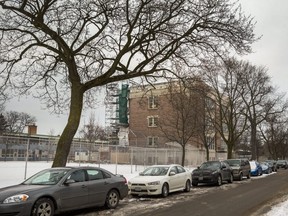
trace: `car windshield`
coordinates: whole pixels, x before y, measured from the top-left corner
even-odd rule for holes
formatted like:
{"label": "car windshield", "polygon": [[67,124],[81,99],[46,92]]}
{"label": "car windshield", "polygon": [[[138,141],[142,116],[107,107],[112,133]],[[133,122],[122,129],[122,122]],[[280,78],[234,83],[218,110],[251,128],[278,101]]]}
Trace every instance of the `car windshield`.
{"label": "car windshield", "polygon": [[239,166],[240,164],[240,160],[228,160],[224,161],[226,162],[231,166]]}
{"label": "car windshield", "polygon": [[162,176],[166,175],[169,169],[169,167],[150,167],[146,169],[141,173],[141,175],[148,176]]}
{"label": "car windshield", "polygon": [[218,161],[214,162],[207,162],[203,163],[200,167],[200,169],[216,169],[220,168],[220,162],[216,162]]}
{"label": "car windshield", "polygon": [[46,169],[48,170],[44,170],[36,174],[25,181],[24,180],[23,184],[30,185],[54,185],[58,183],[69,170],[67,169]]}

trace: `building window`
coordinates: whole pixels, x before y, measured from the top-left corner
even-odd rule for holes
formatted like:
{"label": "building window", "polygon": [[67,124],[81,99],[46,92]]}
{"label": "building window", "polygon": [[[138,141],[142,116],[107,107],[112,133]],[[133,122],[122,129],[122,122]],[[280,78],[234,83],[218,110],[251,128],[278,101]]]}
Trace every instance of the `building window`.
{"label": "building window", "polygon": [[149,96],[148,99],[148,108],[151,109],[157,109],[158,107],[158,96]]}
{"label": "building window", "polygon": [[157,127],[158,123],[158,116],[148,116],[148,127]]}
{"label": "building window", "polygon": [[153,147],[158,145],[158,137],[150,136],[148,137],[147,138],[147,144],[149,147]]}
{"label": "building window", "polygon": [[208,147],[210,150],[215,150],[215,140],[213,135],[213,137],[209,136],[207,136],[206,139],[207,139]]}

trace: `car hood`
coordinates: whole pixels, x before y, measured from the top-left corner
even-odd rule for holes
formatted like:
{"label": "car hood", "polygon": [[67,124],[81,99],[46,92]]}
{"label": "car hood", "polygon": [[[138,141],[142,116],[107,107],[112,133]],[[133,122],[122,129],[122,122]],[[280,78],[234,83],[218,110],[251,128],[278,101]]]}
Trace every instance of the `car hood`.
{"label": "car hood", "polygon": [[16,185],[3,188],[0,189],[0,201],[2,201],[8,197],[18,194],[28,194],[35,191],[40,190],[42,190],[46,188],[52,187],[55,185],[32,185],[18,184],[20,185]]}
{"label": "car hood", "polygon": [[211,173],[215,171],[219,171],[219,169],[215,168],[217,169],[199,169],[193,170],[193,173],[191,174],[205,173]]}
{"label": "car hood", "polygon": [[129,180],[130,182],[134,184],[137,183],[147,183],[155,181],[160,181],[166,178],[166,176],[137,176]]}

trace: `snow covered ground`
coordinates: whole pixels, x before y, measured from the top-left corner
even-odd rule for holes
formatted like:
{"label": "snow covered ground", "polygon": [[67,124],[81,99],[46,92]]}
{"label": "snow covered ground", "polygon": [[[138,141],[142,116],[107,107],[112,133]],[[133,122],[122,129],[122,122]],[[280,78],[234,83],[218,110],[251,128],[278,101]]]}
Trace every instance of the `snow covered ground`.
{"label": "snow covered ground", "polygon": [[[25,176],[25,169],[26,173],[27,178],[41,170],[46,168],[50,168],[53,162],[28,162],[26,169],[25,168],[26,164],[22,161],[12,162],[6,162],[0,161],[0,188],[20,183],[24,180]],[[124,175],[127,180],[135,176],[140,172],[144,170],[145,167],[141,166],[122,165],[108,164],[90,164],[68,163],[67,166],[100,166],[100,167],[110,171],[110,172]],[[284,202],[280,203],[272,208],[271,211],[262,216],[287,216],[288,208],[288,196]],[[190,168],[191,170],[194,168]]]}

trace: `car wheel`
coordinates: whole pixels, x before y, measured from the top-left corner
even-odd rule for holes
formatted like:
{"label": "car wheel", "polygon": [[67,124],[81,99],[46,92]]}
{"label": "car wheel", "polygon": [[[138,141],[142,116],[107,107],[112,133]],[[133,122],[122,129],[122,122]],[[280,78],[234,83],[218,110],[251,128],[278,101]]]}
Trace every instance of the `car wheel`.
{"label": "car wheel", "polygon": [[109,191],[107,195],[105,204],[107,208],[111,209],[115,209],[118,205],[119,201],[120,197],[119,199],[119,193],[115,190],[113,189]]}
{"label": "car wheel", "polygon": [[192,186],[196,186],[194,187],[198,186],[198,182],[196,181],[192,181]]}
{"label": "car wheel", "polygon": [[216,182],[217,186],[221,186],[222,184],[222,179],[221,175],[218,175],[217,180],[217,184]]}
{"label": "car wheel", "polygon": [[230,175],[230,179],[228,179],[228,183],[233,183],[233,174],[231,173]]}
{"label": "car wheel", "polygon": [[191,185],[190,180],[187,180],[186,182],[184,191],[187,192],[189,192],[191,188]]}
{"label": "car wheel", "polygon": [[247,176],[247,179],[250,179],[251,177],[250,171]]}
{"label": "car wheel", "polygon": [[239,176],[239,181],[242,181],[243,179],[243,174],[241,172]]}
{"label": "car wheel", "polygon": [[33,207],[31,216],[53,216],[54,214],[54,204],[52,200],[48,198],[42,198],[38,200],[37,200],[34,205]]}
{"label": "car wheel", "polygon": [[169,187],[167,183],[164,183],[162,187],[162,194],[161,192],[162,197],[167,197],[169,193]]}

